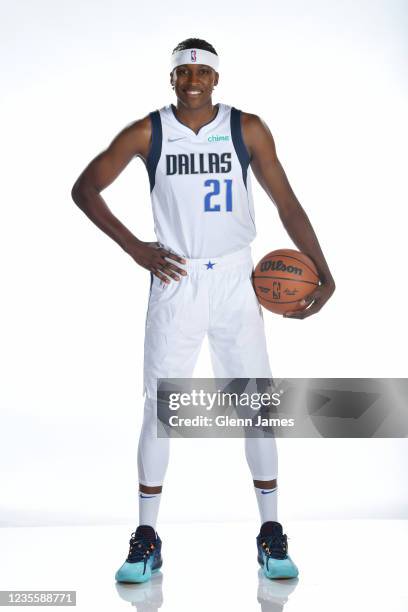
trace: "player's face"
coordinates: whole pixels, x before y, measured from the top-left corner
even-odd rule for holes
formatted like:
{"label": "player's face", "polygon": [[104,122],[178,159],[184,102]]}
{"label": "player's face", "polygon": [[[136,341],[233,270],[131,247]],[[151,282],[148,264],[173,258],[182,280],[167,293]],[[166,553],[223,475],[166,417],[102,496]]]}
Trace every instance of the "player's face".
{"label": "player's face", "polygon": [[171,74],[171,83],[174,87],[176,97],[187,106],[194,108],[199,107],[207,103],[211,98],[213,88],[218,82],[218,73],[212,68],[203,64],[185,64],[175,68]]}

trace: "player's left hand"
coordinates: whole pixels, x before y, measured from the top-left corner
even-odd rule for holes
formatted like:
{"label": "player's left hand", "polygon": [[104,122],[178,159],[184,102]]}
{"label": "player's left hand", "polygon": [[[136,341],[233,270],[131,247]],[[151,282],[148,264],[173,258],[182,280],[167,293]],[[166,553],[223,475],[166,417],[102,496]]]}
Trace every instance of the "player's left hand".
{"label": "player's left hand", "polygon": [[322,283],[316,290],[299,302],[299,303],[303,308],[300,310],[287,312],[282,316],[289,318],[303,319],[312,315],[318,312],[333,294],[335,290],[335,285],[334,280],[326,283]]}

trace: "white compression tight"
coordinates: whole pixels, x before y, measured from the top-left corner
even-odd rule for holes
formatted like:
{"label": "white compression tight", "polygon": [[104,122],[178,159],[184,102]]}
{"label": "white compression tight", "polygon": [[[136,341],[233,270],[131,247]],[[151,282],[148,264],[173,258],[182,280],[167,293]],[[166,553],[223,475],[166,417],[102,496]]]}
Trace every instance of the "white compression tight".
{"label": "white compression tight", "polygon": [[[166,437],[162,438],[157,437],[156,401],[146,395],[144,417],[139,439],[138,452],[138,467],[139,483],[149,486],[162,486],[169,461],[170,445],[170,439]],[[276,479],[278,470],[278,456],[275,438],[245,438],[245,456],[253,479],[264,481]]]}

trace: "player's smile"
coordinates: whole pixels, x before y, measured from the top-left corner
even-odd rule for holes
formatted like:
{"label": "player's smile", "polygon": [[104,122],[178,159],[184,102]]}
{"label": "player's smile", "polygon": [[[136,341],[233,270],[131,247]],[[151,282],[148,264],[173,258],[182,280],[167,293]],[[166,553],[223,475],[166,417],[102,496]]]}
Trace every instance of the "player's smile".
{"label": "player's smile", "polygon": [[199,95],[202,95],[202,90],[186,89],[184,89],[183,92],[187,94],[186,95],[195,97]]}

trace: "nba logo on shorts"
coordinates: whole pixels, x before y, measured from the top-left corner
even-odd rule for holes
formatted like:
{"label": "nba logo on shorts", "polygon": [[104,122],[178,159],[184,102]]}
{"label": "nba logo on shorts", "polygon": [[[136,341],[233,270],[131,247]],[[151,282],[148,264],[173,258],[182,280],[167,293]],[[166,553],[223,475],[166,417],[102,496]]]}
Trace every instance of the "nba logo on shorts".
{"label": "nba logo on shorts", "polygon": [[191,51],[191,60],[192,62],[196,62],[196,50],[194,49],[192,50]]}

